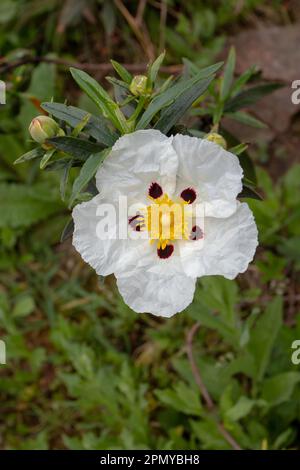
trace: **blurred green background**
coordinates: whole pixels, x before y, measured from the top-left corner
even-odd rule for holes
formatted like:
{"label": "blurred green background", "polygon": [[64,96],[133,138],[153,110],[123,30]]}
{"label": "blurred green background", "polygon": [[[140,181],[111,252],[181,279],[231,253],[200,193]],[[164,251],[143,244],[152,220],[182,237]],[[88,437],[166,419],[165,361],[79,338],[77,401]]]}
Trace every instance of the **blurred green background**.
{"label": "blurred green background", "polygon": [[[300,132],[299,107],[291,103],[291,81],[296,79],[300,56],[296,46],[299,33],[300,10],[298,1],[222,0],[180,2],[175,0],[122,1],[98,0],[2,0],[0,6],[0,77],[7,85],[7,104],[0,107],[0,338],[6,342],[7,365],[0,365],[0,448],[8,449],[229,449],[235,446],[219,429],[225,429],[240,447],[246,449],[300,449],[300,367],[292,363],[292,343],[300,337],[299,279],[300,261],[300,167],[298,163]],[[232,282],[219,277],[200,278],[194,303],[184,312],[166,320],[132,312],[121,300],[112,277],[100,280],[75,252],[69,240],[59,244],[60,234],[69,217],[67,207],[60,201],[58,176],[46,171],[40,172],[38,164],[13,165],[14,160],[32,147],[27,130],[31,119],[40,112],[39,103],[52,98],[92,110],[92,105],[80,92],[70,77],[68,64],[78,64],[101,82],[110,71],[110,58],[126,64],[133,73],[144,72],[145,64],[165,48],[167,52],[163,72],[177,74],[183,57],[202,67],[225,55],[229,43],[234,43],[237,51],[237,74],[256,62],[265,80],[281,80],[287,85],[249,111],[264,121],[269,127],[251,130],[242,124],[228,122],[223,125],[241,139],[251,143],[249,151],[257,167],[258,185],[263,201],[250,201],[259,228],[260,246],[249,270]],[[191,355],[214,403],[214,410],[210,413],[201,398]],[[195,326],[199,327],[191,342]]]}

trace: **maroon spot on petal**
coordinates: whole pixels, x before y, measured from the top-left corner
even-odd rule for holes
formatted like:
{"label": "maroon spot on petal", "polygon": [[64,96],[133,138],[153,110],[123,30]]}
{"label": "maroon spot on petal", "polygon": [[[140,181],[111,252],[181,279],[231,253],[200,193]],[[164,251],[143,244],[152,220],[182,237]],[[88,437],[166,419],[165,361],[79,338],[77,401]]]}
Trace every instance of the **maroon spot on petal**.
{"label": "maroon spot on petal", "polygon": [[186,202],[190,204],[194,202],[196,198],[196,191],[192,188],[186,188],[181,192],[180,197]]}
{"label": "maroon spot on petal", "polygon": [[160,248],[157,249],[157,253],[160,258],[162,259],[166,259],[170,257],[173,253],[174,249],[174,245],[170,244],[172,245],[166,245],[166,247],[164,249]]}
{"label": "maroon spot on petal", "polygon": [[131,225],[139,216],[139,214],[138,214],[134,216],[129,218],[128,221],[129,224]]}
{"label": "maroon spot on petal", "polygon": [[141,226],[143,222],[140,217],[141,217],[140,214],[138,214],[128,219],[128,221],[129,225],[134,229],[132,230],[139,231],[137,232],[141,231]]}
{"label": "maroon spot on petal", "polygon": [[150,185],[148,193],[151,198],[156,199],[162,196],[163,192],[162,188],[161,187],[158,183],[154,182]]}
{"label": "maroon spot on petal", "polygon": [[195,241],[193,240],[198,240],[203,238],[204,237],[204,233],[203,232],[199,226],[195,225],[196,226],[193,226],[190,234],[189,239]]}

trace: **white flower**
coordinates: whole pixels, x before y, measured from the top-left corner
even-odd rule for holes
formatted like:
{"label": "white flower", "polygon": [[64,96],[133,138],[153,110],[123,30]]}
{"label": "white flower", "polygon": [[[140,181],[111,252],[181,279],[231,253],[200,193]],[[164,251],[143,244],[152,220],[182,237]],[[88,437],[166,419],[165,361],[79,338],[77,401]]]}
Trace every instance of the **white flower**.
{"label": "white flower", "polygon": [[[142,130],[121,137],[115,144],[111,152],[97,172],[96,181],[99,194],[90,201],[77,205],[73,211],[75,226],[73,244],[84,260],[92,266],[99,275],[115,274],[119,290],[125,302],[136,312],[149,312],[153,314],[169,317],[184,309],[192,302],[197,277],[207,275],[221,275],[231,280],[246,270],[254,255],[257,245],[257,230],[253,216],[247,204],[237,201],[237,196],[242,190],[242,171],[237,157],[216,144],[199,138],[179,135],[169,138],[155,130]],[[128,216],[128,230],[134,232],[147,232],[151,240],[145,238],[127,239],[109,238],[104,240],[98,238],[96,228],[99,219],[96,214],[97,206],[109,203],[114,204],[117,210],[119,196],[127,196],[129,204],[138,203],[145,208]],[[176,200],[183,208],[187,206],[191,209],[198,203],[204,205],[205,211],[203,226],[193,225],[188,234],[186,224],[179,225],[174,222],[174,217],[167,216],[163,209],[162,201],[168,204]],[[154,236],[149,225],[149,208],[154,206],[161,211],[161,219],[171,226],[169,239],[165,239],[158,228],[158,236]],[[179,231],[182,236],[180,240],[174,234]],[[190,216],[194,220],[193,210]]]}

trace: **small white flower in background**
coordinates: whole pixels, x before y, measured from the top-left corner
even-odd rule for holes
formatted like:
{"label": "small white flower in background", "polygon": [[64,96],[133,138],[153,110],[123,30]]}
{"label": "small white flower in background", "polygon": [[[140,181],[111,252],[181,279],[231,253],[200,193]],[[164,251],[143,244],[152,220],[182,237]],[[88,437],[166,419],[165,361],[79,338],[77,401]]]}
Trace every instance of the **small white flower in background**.
{"label": "small white flower in background", "polygon": [[[254,255],[257,245],[257,229],[252,213],[247,204],[237,201],[237,196],[242,190],[242,171],[237,157],[216,144],[207,140],[181,135],[168,137],[155,130],[141,130],[120,138],[96,174],[96,181],[99,194],[90,201],[77,205],[73,211],[75,226],[73,244],[84,260],[92,266],[99,275],[115,274],[119,290],[125,302],[136,312],[149,312],[153,314],[169,317],[187,307],[193,299],[197,277],[208,275],[221,275],[231,280],[246,270]],[[128,215],[128,229],[135,232],[149,231],[150,244],[146,237],[102,240],[97,237],[96,228],[98,221],[96,214],[98,205],[112,203],[117,207],[119,196],[127,196],[129,204],[138,203],[149,208],[154,206],[161,214],[161,219],[169,223],[169,239],[163,238],[160,225],[156,234],[151,233],[148,210]],[[174,222],[174,217],[166,216],[164,208],[174,201],[192,207],[201,203],[206,211],[202,226],[191,224],[188,233],[186,224],[179,225]],[[177,238],[178,230],[182,236]]]}

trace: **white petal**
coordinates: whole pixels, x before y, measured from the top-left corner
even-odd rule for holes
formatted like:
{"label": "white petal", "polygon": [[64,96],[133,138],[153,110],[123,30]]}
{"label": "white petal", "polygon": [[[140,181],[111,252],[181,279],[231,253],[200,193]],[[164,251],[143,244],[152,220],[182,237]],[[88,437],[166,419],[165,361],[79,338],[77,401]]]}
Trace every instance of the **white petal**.
{"label": "white petal", "polygon": [[180,252],[185,273],[191,276],[216,275],[222,275],[229,279],[233,279],[240,273],[244,272],[253,258],[258,244],[258,234],[253,215],[251,211],[246,203],[238,203],[237,209],[235,213],[226,219],[216,218],[205,218],[205,226],[203,227],[204,235],[204,239],[196,241],[183,241],[180,245]]}
{"label": "white petal", "polygon": [[76,249],[84,260],[94,268],[99,275],[107,275],[112,273],[119,269],[125,269],[135,264],[136,255],[136,251],[143,240],[119,239],[118,234],[118,208],[115,206],[116,220],[111,222],[107,235],[107,239],[99,238],[99,233],[97,236],[97,225],[101,219],[97,214],[97,208],[106,204],[112,204],[112,201],[108,201],[102,198],[99,194],[91,200],[77,205],[73,210],[72,214],[75,226],[73,237],[73,244]]}
{"label": "white petal", "polygon": [[148,202],[147,197],[150,184],[155,181],[161,185],[164,191],[170,195],[174,192],[176,184],[176,174],[178,166],[178,158],[172,146],[172,139],[155,130],[142,130],[122,136],[114,145],[111,152],[99,169],[96,175],[96,181],[99,192],[103,195],[110,198],[116,198],[121,194],[125,194],[129,196],[130,201],[136,201],[142,203]]}
{"label": "white petal", "polygon": [[159,316],[170,317],[186,308],[192,302],[194,294],[196,279],[182,274],[170,272],[168,275],[160,275],[156,273],[150,272],[142,268],[138,268],[134,270],[117,276],[117,286],[126,304],[130,306],[135,311],[139,313],[147,312]]}
{"label": "white petal", "polygon": [[242,189],[242,181],[243,171],[236,156],[214,143],[206,140],[177,134],[173,140],[173,146],[179,158],[177,193],[179,194],[184,187],[193,187],[196,191],[198,196],[196,202],[205,203],[205,212],[207,216],[220,217],[227,217],[236,211],[236,198]]}

